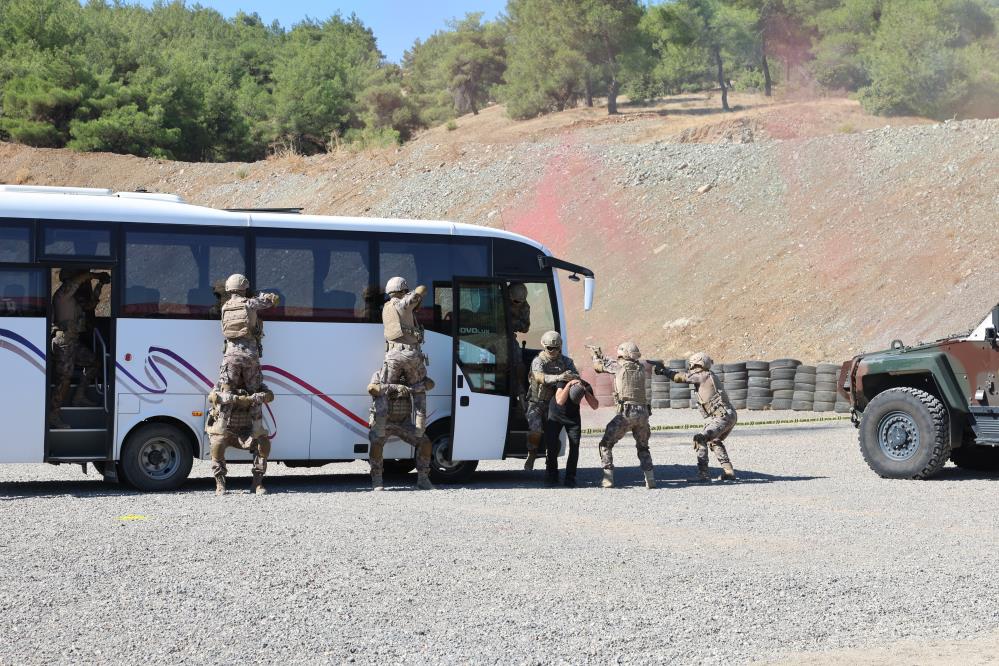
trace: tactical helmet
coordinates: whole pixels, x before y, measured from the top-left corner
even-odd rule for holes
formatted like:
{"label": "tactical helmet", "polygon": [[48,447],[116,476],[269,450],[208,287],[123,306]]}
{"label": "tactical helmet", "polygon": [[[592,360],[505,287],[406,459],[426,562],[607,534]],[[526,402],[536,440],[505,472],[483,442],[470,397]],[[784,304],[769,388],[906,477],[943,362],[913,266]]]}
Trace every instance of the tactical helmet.
{"label": "tactical helmet", "polygon": [[548,331],[541,336],[541,345],[546,348],[556,348],[560,350],[562,346],[562,338],[558,331]]}
{"label": "tactical helmet", "polygon": [[713,360],[706,354],[702,352],[698,352],[691,355],[688,360],[688,364],[691,369],[698,367],[702,368],[704,370],[710,370],[713,364]]}
{"label": "tactical helmet", "polygon": [[528,293],[526,286],[522,283],[512,283],[509,288],[509,297],[511,302],[516,303],[522,303],[526,301]]}
{"label": "tactical helmet", "polygon": [[398,277],[393,277],[388,280],[385,289],[385,293],[390,294],[398,292],[409,292],[408,282],[404,278],[396,276]]}
{"label": "tactical helmet", "polygon": [[249,281],[243,274],[233,274],[228,277],[225,282],[225,290],[228,292],[235,292],[246,291],[249,287]]}
{"label": "tactical helmet", "polygon": [[60,282],[64,282],[80,274],[85,271],[85,269],[79,268],[62,268],[59,272],[58,279],[59,277]]}
{"label": "tactical helmet", "polygon": [[629,341],[621,343],[617,349],[618,358],[626,358],[637,361],[641,357],[641,353],[636,343]]}

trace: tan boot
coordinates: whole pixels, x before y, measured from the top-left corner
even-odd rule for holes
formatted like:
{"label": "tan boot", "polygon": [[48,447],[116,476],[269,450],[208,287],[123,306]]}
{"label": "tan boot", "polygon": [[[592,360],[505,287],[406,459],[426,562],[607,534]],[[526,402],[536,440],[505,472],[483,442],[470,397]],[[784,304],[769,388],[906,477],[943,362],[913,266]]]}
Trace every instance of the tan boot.
{"label": "tan boot", "polygon": [[614,474],[613,469],[603,469],[603,476],[601,484],[601,487],[606,488],[614,488]]}
{"label": "tan boot", "polygon": [[381,474],[371,474],[372,491],[383,491],[384,487],[383,478]]}
{"label": "tan boot", "polygon": [[225,475],[215,475],[216,484],[216,488],[215,492],[216,496],[221,496],[227,493]]}
{"label": "tan boot", "polygon": [[711,479],[709,473],[707,465],[698,464],[698,473],[696,477],[688,479],[688,483],[710,483]]}
{"label": "tan boot", "polygon": [[645,481],[647,489],[656,489],[656,481],[654,477],[654,470],[644,470]]}
{"label": "tan boot", "polygon": [[723,470],[722,475],[718,477],[718,481],[733,481],[737,480],[737,476],[731,463],[724,463],[722,466]]}
{"label": "tan boot", "polygon": [[259,495],[268,493],[263,484],[263,473],[257,472],[253,472],[253,474],[250,488],[250,492]]}
{"label": "tan boot", "polygon": [[422,490],[433,490],[434,487],[430,480],[427,472],[419,472],[417,479],[417,489]]}
{"label": "tan boot", "polygon": [[527,471],[533,471],[537,457],[536,453],[532,452],[529,452],[524,464],[524,469]]}

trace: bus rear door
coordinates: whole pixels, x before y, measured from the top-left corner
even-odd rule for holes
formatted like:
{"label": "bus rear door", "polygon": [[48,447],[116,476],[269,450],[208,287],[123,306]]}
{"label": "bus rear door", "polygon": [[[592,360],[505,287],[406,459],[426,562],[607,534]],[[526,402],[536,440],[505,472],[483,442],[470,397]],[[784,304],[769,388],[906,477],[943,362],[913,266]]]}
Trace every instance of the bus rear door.
{"label": "bus rear door", "polygon": [[453,283],[452,304],[453,368],[451,461],[502,459],[506,441],[512,396],[515,392],[512,377],[512,352],[517,342],[511,332],[506,282],[487,278],[456,278]]}

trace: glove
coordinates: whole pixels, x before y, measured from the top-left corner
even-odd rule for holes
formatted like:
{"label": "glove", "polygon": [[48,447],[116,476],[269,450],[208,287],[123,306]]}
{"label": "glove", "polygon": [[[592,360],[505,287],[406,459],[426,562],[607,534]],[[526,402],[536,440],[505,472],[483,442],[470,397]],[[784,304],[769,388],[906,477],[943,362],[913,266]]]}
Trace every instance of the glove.
{"label": "glove", "polygon": [[419,285],[414,289],[414,293],[422,298],[427,292],[427,287],[423,285]]}
{"label": "glove", "polygon": [[252,396],[238,395],[233,398],[233,402],[235,406],[242,408],[249,408],[255,405]]}
{"label": "glove", "polygon": [[559,381],[564,381],[568,382],[574,379],[578,379],[579,377],[575,372],[569,371],[564,371],[559,377]]}
{"label": "glove", "polygon": [[411,396],[411,392],[410,388],[404,385],[398,385],[396,389],[396,397],[401,398],[408,398]]}

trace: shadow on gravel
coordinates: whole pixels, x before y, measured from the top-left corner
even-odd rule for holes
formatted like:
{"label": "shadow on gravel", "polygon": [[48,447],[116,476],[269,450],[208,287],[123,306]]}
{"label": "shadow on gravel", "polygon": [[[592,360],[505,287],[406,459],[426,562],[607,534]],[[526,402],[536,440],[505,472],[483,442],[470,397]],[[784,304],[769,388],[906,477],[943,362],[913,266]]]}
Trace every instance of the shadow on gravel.
{"label": "shadow on gravel", "polygon": [[948,466],[926,481],[938,482],[943,481],[999,481],[999,470],[990,471],[974,470]]}

